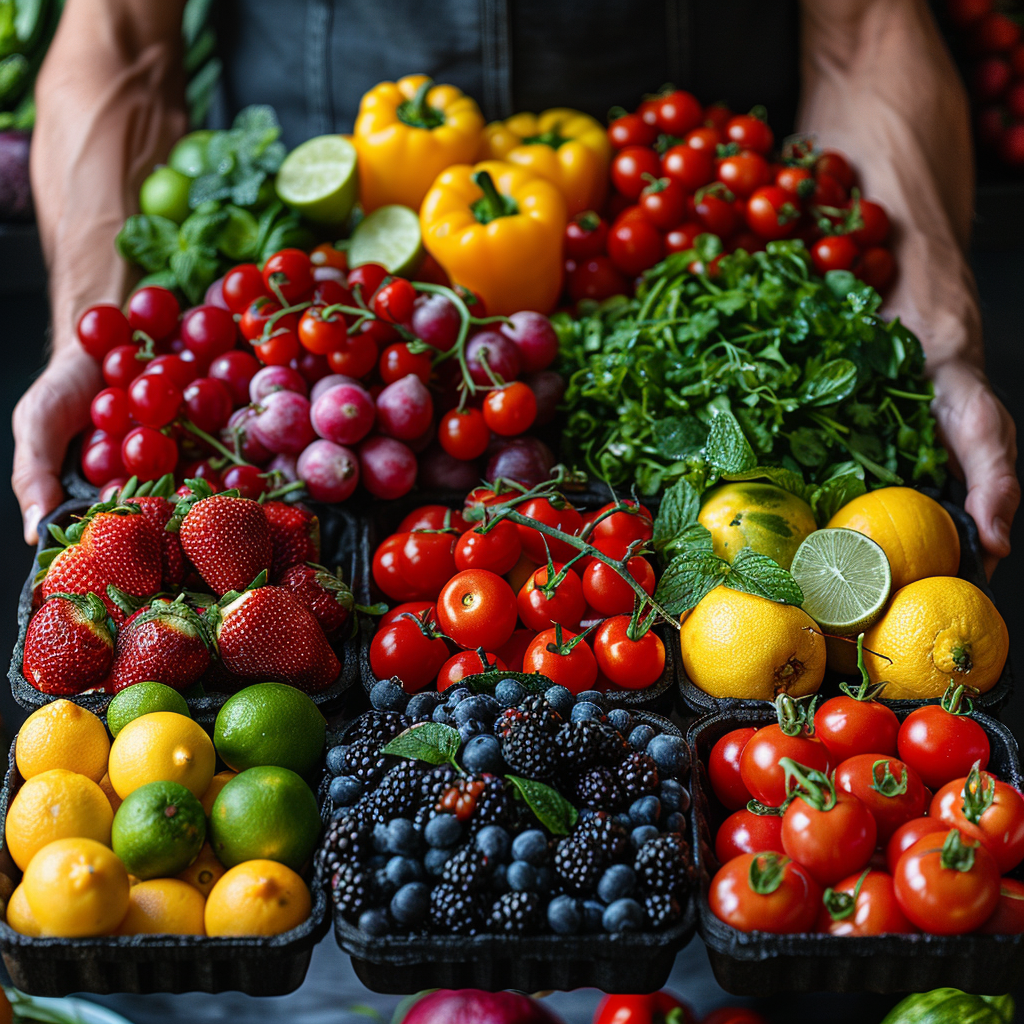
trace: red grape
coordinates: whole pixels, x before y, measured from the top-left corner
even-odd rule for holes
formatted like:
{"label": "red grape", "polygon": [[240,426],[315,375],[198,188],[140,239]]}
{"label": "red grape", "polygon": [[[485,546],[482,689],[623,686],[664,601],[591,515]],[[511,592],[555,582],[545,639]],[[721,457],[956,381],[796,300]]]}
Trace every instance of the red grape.
{"label": "red grape", "polygon": [[333,386],[320,393],[311,407],[311,420],[314,430],[321,437],[340,445],[355,444],[364,438],[373,428],[376,414],[374,403],[369,393],[357,383]]}
{"label": "red grape", "polygon": [[260,363],[252,353],[236,350],[231,350],[217,357],[209,365],[208,376],[224,384],[236,405],[246,404],[249,400],[249,384],[251,380],[260,369]]}
{"label": "red grape", "polygon": [[362,442],[358,449],[361,478],[367,490],[376,497],[391,500],[402,496],[409,492],[415,484],[417,469],[416,456],[408,446],[397,440],[379,435],[373,435]]}
{"label": "red grape", "polygon": [[313,441],[299,456],[297,466],[298,478],[303,480],[312,500],[327,502],[340,502],[346,500],[354,491],[360,480],[360,465],[354,453],[347,448],[324,439]]}
{"label": "red grape", "polygon": [[286,390],[305,396],[308,388],[305,380],[299,372],[288,366],[275,366],[262,367],[249,381],[248,397],[251,402],[257,403],[267,396],[277,391]]}
{"label": "red grape", "polygon": [[409,374],[382,389],[376,400],[377,423],[381,433],[407,442],[421,437],[430,427],[433,416],[433,403],[430,393],[420,378],[414,374]]}
{"label": "red grape", "polygon": [[286,390],[280,390],[262,397],[256,407],[256,415],[252,421],[252,431],[257,440],[273,453],[299,453],[314,439],[315,433],[310,422],[310,404],[305,396]]}

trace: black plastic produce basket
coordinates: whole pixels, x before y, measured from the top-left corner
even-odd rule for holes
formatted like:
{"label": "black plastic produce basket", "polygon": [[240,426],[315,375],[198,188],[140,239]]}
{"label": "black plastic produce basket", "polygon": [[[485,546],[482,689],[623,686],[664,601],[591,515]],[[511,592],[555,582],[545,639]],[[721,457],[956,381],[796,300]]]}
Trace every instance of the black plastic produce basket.
{"label": "black plastic produce basket", "polygon": [[[982,550],[977,528],[972,518],[960,505],[943,500],[942,504],[953,518],[959,537],[961,554],[958,575],[981,589],[991,599],[995,601],[984,570]],[[753,700],[723,699],[714,698],[695,685],[687,676],[679,647],[679,634],[673,630],[672,644],[678,668],[680,693],[686,706],[699,715],[735,708],[767,706],[768,702]],[[987,693],[971,697],[975,707],[997,717],[1013,693],[1013,677],[1009,657],[998,681]],[[916,707],[930,703],[938,703],[939,697],[931,700],[893,700],[884,702],[898,713],[908,713]],[[839,694],[838,685],[845,677],[832,672],[827,672],[820,691],[823,699]]]}
{"label": "black plastic produce basket", "polygon": [[[387,598],[374,585],[371,571],[373,555],[378,545],[392,533],[407,514],[426,504],[440,504],[461,510],[465,495],[461,492],[415,492],[395,501],[375,503],[363,515],[363,530],[360,542],[360,574],[353,586],[358,602],[365,605]],[[654,627],[664,644],[666,661],[662,676],[651,686],[641,690],[610,688],[604,692],[611,706],[669,714],[677,705],[678,651],[678,631],[662,624]],[[375,622],[363,616],[360,626],[360,677],[367,694],[378,681],[370,664],[370,646],[376,630]],[[589,511],[600,509],[612,499],[609,492],[590,485],[585,491],[565,490],[575,507]],[[645,500],[644,504],[654,513],[658,504],[652,505]]]}
{"label": "black plastic produce basket", "polygon": [[[813,934],[777,935],[760,932],[743,933],[722,922],[710,909],[707,890],[718,865],[714,853],[714,830],[727,813],[719,808],[710,787],[705,765],[712,747],[721,736],[737,727],[766,725],[776,719],[771,707],[739,707],[702,717],[690,727],[687,737],[693,758],[691,780],[691,837],[697,877],[696,902],[699,932],[705,943],[717,982],[731,994],[748,996],[817,991],[844,992],[911,993],[947,986],[978,994],[1001,994],[1017,986],[1024,970],[1024,935],[972,934],[953,936],[923,934],[847,937]],[[989,716],[975,711],[971,716],[984,727],[991,744],[990,771],[1019,790],[1021,778],[1017,744],[1008,728]],[[902,707],[896,712],[901,721],[911,710]]]}
{"label": "black plastic produce basket", "polygon": [[[0,955],[15,987],[32,996],[58,997],[82,991],[97,994],[127,993],[131,994],[240,991],[255,996],[285,995],[302,985],[315,946],[329,930],[328,895],[312,873],[309,882],[312,905],[310,917],[294,929],[276,936],[231,938],[163,935],[114,936],[78,939],[28,937],[18,933],[0,920]],[[10,802],[24,782],[15,764],[16,737],[10,748],[8,767],[0,794],[0,820],[5,820]],[[7,853],[5,836],[0,851],[0,870],[17,881],[20,874]]]}
{"label": "black plastic produce basket", "polygon": [[[57,699],[67,699],[103,716],[112,695],[97,689],[78,695],[63,697],[38,691],[23,675],[22,668],[25,638],[33,610],[33,580],[39,568],[38,553],[53,543],[46,526],[51,523],[65,527],[93,504],[93,500],[73,499],[62,504],[39,524],[40,538],[32,568],[21,592],[18,608],[18,635],[8,674],[15,702],[30,712]],[[322,559],[330,568],[341,565],[347,582],[355,589],[361,528],[356,517],[345,510],[332,509],[329,514],[320,516]],[[358,675],[359,639],[353,638],[333,645],[342,667],[337,680],[328,688],[310,696],[325,714],[340,709]],[[184,694],[192,716],[199,722],[212,722],[231,693],[212,691],[202,695]],[[322,507],[314,509],[320,515]]]}

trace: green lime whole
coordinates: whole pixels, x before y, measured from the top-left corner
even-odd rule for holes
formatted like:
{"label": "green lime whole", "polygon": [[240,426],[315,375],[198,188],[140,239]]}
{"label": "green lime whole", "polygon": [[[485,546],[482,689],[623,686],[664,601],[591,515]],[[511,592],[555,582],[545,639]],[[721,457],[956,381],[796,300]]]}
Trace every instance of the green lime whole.
{"label": "green lime whole", "polygon": [[168,162],[169,166],[190,178],[200,177],[206,170],[206,158],[210,139],[216,134],[213,130],[202,129],[190,133],[181,138],[176,144],[169,155]]}
{"label": "green lime whole", "polygon": [[184,786],[172,781],[154,781],[135,790],[123,801],[115,814],[111,832],[111,846],[130,874],[142,879],[174,876],[191,864],[199,854],[206,837],[206,818],[200,801]]}
{"label": "green lime whole", "polygon": [[315,849],[321,826],[319,811],[314,794],[299,775],[285,768],[273,766],[259,766],[243,771],[225,785],[214,802],[209,819],[211,844],[218,859],[229,869],[247,860],[266,859],[280,862],[298,871]]}
{"label": "green lime whole", "polygon": [[240,772],[257,766],[272,765],[288,769],[300,775],[307,775],[318,763],[322,755],[326,737],[326,720],[308,694],[284,683],[266,682],[249,686],[230,697],[221,708],[215,721],[214,742],[218,754],[229,767]]}
{"label": "green lime whole", "polygon": [[181,224],[190,214],[189,193],[191,179],[168,165],[156,169],[145,179],[140,189],[139,201],[141,212],[147,215],[167,218],[177,224]]}
{"label": "green lime whole", "polygon": [[153,712],[168,711],[190,717],[188,705],[181,693],[166,684],[154,681],[143,681],[127,687],[114,695],[107,706],[107,726],[112,736],[116,738],[120,731],[134,719]]}

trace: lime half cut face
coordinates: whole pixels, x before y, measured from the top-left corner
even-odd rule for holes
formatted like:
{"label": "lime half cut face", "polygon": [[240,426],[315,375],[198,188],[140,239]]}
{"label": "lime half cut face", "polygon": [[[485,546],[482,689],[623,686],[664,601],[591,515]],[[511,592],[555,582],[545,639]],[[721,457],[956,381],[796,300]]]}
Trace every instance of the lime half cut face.
{"label": "lime half cut face", "polygon": [[301,144],[286,157],[278,172],[275,183],[277,193],[282,201],[310,222],[327,227],[339,228],[347,222],[358,195],[357,154],[351,142],[339,135],[326,135],[311,139]]}

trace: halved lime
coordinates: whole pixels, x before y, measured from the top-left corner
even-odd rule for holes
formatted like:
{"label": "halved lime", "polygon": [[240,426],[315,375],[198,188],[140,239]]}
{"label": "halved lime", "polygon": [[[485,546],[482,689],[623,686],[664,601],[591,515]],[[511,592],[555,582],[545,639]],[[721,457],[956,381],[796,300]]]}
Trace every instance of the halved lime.
{"label": "halved lime", "polygon": [[419,219],[415,210],[399,205],[388,205],[379,208],[361,221],[353,233],[348,252],[349,267],[355,267],[368,263],[376,263],[385,267],[390,273],[401,276],[407,276],[416,270],[424,255]]}
{"label": "halved lime", "polygon": [[795,552],[790,572],[804,593],[803,610],[815,620],[824,632],[843,636],[854,635],[869,627],[882,615],[891,590],[891,573],[888,559],[880,546],[864,534],[845,528],[820,529],[808,535]]}
{"label": "halved lime", "polygon": [[308,140],[297,147],[286,157],[279,170],[275,182],[277,193],[282,201],[311,222],[329,227],[340,227],[347,221],[357,197],[358,182],[356,149],[348,140],[338,135],[324,135]]}

